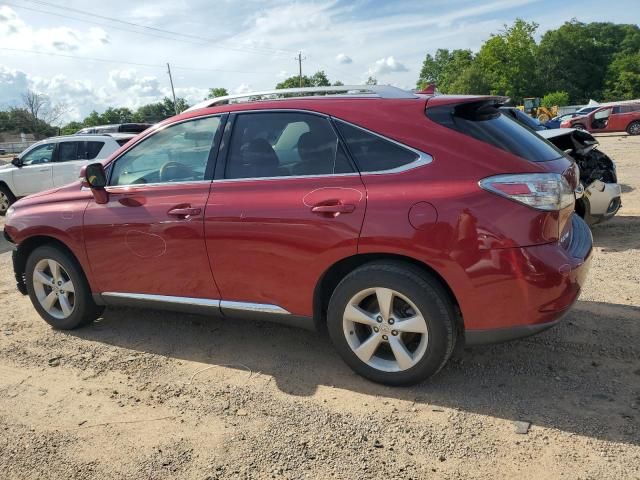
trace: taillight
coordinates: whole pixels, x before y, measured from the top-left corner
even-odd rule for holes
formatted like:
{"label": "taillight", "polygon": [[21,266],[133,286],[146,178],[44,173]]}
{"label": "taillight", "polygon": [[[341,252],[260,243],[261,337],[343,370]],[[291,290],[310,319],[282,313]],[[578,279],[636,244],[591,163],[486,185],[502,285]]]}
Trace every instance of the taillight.
{"label": "taillight", "polygon": [[479,182],[480,187],[486,190],[537,209],[551,211],[558,211],[574,203],[575,199],[574,193],[566,179],[562,175],[555,173],[538,173],[534,174],[507,174],[494,176],[483,179]]}

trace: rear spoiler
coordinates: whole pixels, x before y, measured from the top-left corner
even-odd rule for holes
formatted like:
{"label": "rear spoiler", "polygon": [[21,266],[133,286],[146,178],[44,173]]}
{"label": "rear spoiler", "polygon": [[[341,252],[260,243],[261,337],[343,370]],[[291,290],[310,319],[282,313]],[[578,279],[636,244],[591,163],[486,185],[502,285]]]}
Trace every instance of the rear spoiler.
{"label": "rear spoiler", "polygon": [[[498,109],[510,101],[510,97],[500,96],[474,96],[452,98],[453,101],[447,103],[427,101],[427,114],[435,113],[436,109],[441,114],[445,112],[450,115],[476,121],[481,120],[485,120],[497,117],[500,113]],[[433,111],[429,112],[430,104],[436,104],[430,109]]]}

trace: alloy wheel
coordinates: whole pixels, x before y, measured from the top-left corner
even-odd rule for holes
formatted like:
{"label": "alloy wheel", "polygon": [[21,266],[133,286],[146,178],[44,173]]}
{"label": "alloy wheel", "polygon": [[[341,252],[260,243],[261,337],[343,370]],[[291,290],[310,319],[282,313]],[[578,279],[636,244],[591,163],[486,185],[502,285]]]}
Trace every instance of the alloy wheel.
{"label": "alloy wheel", "polygon": [[73,312],[75,305],[75,288],[68,273],[61,264],[52,259],[42,259],[36,265],[33,274],[33,285],[36,296],[43,309],[51,316],[58,319],[64,319],[69,317]]}
{"label": "alloy wheel", "polygon": [[404,371],[414,366],[424,357],[428,343],[428,330],[426,320],[412,301],[404,295],[392,289],[378,287],[364,290],[353,296],[346,306],[343,316],[343,328],[344,334],[351,349],[360,360],[369,366],[378,370],[388,372]]}
{"label": "alloy wheel", "polygon": [[629,128],[629,134],[633,135],[637,135],[640,134],[640,122],[636,122],[632,124],[631,124]]}

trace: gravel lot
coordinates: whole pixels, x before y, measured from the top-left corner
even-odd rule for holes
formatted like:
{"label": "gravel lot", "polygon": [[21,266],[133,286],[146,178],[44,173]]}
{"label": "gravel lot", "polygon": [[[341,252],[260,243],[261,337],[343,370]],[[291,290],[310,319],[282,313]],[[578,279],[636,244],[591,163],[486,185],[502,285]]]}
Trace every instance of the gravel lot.
{"label": "gravel lot", "polygon": [[112,308],[94,326],[71,332],[54,332],[37,316],[28,299],[15,292],[9,253],[0,254],[0,479],[176,478],[203,479],[230,478],[448,478],[640,478],[640,173],[640,137],[600,136],[601,148],[617,161],[624,206],[615,220],[594,228],[596,251],[590,278],[579,302],[561,325],[536,337],[493,347],[458,350],[447,367],[432,381],[413,388],[388,388],[367,382],[351,372],[336,355],[326,338],[304,331],[255,322],[219,321],[202,317]]}

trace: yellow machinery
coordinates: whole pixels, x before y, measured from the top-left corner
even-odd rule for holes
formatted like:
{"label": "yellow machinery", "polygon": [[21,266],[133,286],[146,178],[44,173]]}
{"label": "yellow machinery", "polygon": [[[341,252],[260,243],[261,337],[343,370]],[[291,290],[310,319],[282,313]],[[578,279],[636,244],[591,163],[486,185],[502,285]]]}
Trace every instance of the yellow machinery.
{"label": "yellow machinery", "polygon": [[529,97],[524,99],[524,105],[516,107],[543,123],[557,116],[558,110],[558,106],[548,107],[541,106],[541,99],[538,97]]}

